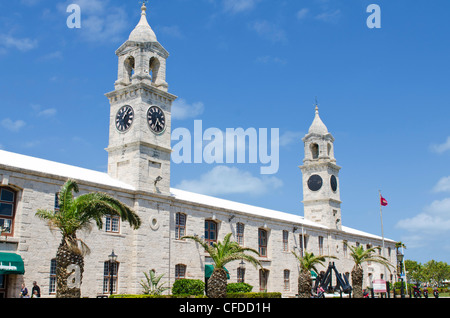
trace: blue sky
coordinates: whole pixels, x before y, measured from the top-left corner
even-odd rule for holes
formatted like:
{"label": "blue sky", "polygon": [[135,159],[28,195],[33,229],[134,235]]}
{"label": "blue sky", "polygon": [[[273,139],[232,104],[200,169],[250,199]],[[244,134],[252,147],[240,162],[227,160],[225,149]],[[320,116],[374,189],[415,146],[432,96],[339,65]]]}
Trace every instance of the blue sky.
{"label": "blue sky", "polygon": [[[172,164],[171,183],[174,188],[189,184],[192,191],[214,192],[214,196],[296,214],[303,215],[301,173],[299,167],[303,159],[302,140],[314,118],[314,98],[318,98],[321,117],[335,138],[335,157],[342,168],[340,175],[343,225],[380,235],[379,189],[390,204],[383,209],[384,236],[407,244],[406,257],[423,263],[431,259],[450,262],[450,127],[450,92],[449,88],[450,46],[448,15],[450,4],[447,0],[426,1],[386,0],[240,0],[154,0],[149,2],[147,17],[160,42],[171,54],[167,66],[168,90],[179,97],[172,129],[183,127],[193,130],[194,120],[202,120],[203,128],[280,128],[280,168],[277,174],[264,176],[259,173],[260,164]],[[0,149],[106,172],[109,117],[109,104],[104,94],[113,90],[117,74],[117,58],[113,52],[125,41],[139,20],[140,1],[98,0],[20,0],[0,2],[0,111]],[[72,3],[80,4],[82,12],[80,29],[68,29],[66,7]],[[373,2],[381,7],[381,29],[368,29],[366,7]]]}

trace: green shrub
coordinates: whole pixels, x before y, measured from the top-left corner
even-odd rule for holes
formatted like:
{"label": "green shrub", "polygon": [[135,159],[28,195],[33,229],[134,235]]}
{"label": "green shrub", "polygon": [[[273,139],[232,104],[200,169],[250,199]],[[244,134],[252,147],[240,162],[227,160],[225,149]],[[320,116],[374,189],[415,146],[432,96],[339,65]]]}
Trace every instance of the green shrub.
{"label": "green shrub", "polygon": [[202,280],[188,279],[180,279],[175,281],[172,287],[172,294],[175,295],[203,295],[205,290],[205,284]]}
{"label": "green shrub", "polygon": [[246,283],[241,282],[239,283],[229,283],[227,286],[227,293],[247,293],[252,291],[253,288],[254,287]]}

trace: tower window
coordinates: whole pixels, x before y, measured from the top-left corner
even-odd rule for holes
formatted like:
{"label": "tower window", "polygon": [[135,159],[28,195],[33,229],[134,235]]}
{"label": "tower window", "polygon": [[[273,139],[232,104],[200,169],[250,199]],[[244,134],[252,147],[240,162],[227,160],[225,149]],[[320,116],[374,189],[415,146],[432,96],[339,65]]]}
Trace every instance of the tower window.
{"label": "tower window", "polygon": [[160,66],[160,63],[158,59],[154,57],[153,56],[150,60],[149,65],[149,75],[150,75],[152,79],[152,83],[156,83],[157,77],[158,79],[158,74]]}
{"label": "tower window", "polygon": [[312,159],[318,159],[319,155],[319,148],[318,144],[314,143],[313,144],[312,143],[310,147],[311,149]]}
{"label": "tower window", "polygon": [[132,76],[134,75],[135,67],[135,61],[134,57],[131,56],[127,58],[124,63],[126,74],[126,78],[131,84]]}

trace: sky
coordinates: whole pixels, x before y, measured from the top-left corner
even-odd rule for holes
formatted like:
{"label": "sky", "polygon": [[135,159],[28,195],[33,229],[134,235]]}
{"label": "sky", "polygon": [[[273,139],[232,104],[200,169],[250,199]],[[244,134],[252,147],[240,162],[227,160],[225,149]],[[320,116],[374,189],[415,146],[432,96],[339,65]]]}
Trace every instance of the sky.
{"label": "sky", "polygon": [[[450,262],[450,82],[450,25],[448,21],[450,2],[446,0],[332,0],[152,0],[148,2],[147,18],[159,41],[171,53],[167,63],[167,79],[169,92],[179,97],[173,107],[172,129],[185,128],[194,133],[194,121],[201,120],[203,129],[214,128],[224,131],[229,128],[279,129],[279,169],[275,174],[261,175],[262,160],[255,163],[171,163],[171,186],[222,198],[303,216],[302,176],[299,167],[303,162],[304,151],[302,140],[313,120],[316,96],[321,118],[335,139],[334,148],[337,164],[342,167],[339,176],[343,225],[381,236],[379,190],[389,203],[382,211],[384,237],[406,244],[405,258],[425,263],[431,260]],[[118,62],[115,52],[127,39],[140,18],[140,2],[136,0],[23,0],[9,1],[1,0],[0,5],[0,149],[100,171],[106,172],[109,125],[109,103],[104,94],[114,90]],[[81,28],[68,28],[66,7],[74,3],[81,7]],[[369,28],[367,21],[374,11],[366,12],[369,4],[378,4],[380,28]]]}

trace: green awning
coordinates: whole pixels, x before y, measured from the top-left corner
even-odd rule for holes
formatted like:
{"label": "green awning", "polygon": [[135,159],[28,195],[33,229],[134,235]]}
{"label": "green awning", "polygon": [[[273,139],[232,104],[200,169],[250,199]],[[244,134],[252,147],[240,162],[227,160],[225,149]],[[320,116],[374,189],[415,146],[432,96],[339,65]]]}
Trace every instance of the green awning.
{"label": "green awning", "polygon": [[317,278],[317,276],[318,276],[314,270],[312,270],[310,271],[311,275],[312,280],[313,279]]}
{"label": "green awning", "polygon": [[0,274],[23,274],[25,273],[23,260],[22,259],[20,255],[13,253],[2,253],[4,252],[0,253]]}
{"label": "green awning", "polygon": [[[205,278],[210,278],[214,270],[214,266],[212,265],[207,264],[206,266],[205,264]],[[229,271],[224,267],[225,270],[227,274],[227,279],[230,279]]]}

